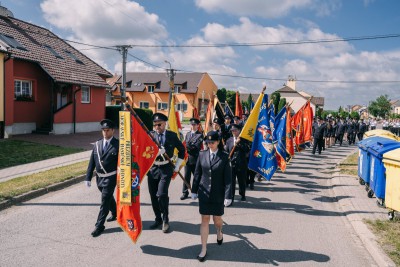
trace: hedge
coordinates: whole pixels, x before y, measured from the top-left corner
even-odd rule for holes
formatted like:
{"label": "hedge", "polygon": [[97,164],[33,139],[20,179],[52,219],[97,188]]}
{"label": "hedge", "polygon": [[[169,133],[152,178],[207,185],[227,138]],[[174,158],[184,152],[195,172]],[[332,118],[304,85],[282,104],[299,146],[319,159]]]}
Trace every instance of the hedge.
{"label": "hedge", "polygon": [[[152,110],[148,109],[146,109],[134,108],[134,110],[149,130],[152,130],[153,128],[152,116],[153,114]],[[113,106],[106,106],[106,118],[111,120],[112,121],[117,125],[119,125],[118,120],[119,122],[119,111],[121,110],[121,106],[119,105],[115,105]]]}

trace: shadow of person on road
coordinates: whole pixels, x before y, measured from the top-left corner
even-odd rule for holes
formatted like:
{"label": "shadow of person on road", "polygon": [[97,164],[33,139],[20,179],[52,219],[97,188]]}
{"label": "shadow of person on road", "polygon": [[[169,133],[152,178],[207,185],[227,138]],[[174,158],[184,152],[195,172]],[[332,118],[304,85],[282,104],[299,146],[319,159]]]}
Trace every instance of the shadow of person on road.
{"label": "shadow of person on road", "polygon": [[[312,261],[317,262],[328,262],[331,258],[324,254],[317,253],[299,250],[277,250],[257,248],[256,246],[247,240],[237,240],[239,241],[227,242],[220,246],[215,245],[217,244],[208,244],[207,255],[207,260],[229,262],[256,263],[279,265],[279,263],[304,262]],[[164,247],[149,245],[145,245],[141,246],[142,252],[149,255],[171,257],[183,259],[191,259],[195,260],[197,255],[201,248],[200,244],[179,249],[175,249]]]}

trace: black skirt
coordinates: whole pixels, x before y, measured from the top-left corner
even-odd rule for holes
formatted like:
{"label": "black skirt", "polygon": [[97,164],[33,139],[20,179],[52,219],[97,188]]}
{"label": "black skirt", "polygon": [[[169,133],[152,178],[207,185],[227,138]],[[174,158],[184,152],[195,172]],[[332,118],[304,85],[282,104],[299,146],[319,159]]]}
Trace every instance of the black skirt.
{"label": "black skirt", "polygon": [[220,203],[210,202],[199,201],[199,213],[202,215],[207,215],[222,216],[224,213],[224,203]]}

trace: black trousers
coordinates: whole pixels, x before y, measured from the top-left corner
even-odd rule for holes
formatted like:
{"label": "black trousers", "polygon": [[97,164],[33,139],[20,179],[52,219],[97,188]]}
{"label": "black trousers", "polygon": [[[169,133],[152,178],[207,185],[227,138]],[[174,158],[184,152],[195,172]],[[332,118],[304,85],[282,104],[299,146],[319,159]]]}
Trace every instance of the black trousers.
{"label": "black trousers", "polygon": [[[194,176],[194,172],[195,170],[196,164],[186,164],[185,169],[185,175],[184,177],[186,181],[190,186],[191,184],[191,179],[192,173]],[[183,182],[182,192],[183,194],[188,195],[189,193],[187,186]]]}
{"label": "black trousers", "polygon": [[155,216],[155,220],[159,222],[169,222],[169,203],[168,190],[171,179],[173,173],[173,169],[171,164],[165,164],[167,165],[157,166],[153,165],[153,166],[148,173],[148,183],[149,191],[151,199],[152,206]]}
{"label": "black trousers", "polygon": [[322,138],[314,138],[314,141],[312,153],[315,154],[317,148],[318,146],[318,153],[321,154],[322,148],[324,143],[324,139]]}
{"label": "black trousers", "polygon": [[232,167],[232,200],[234,199],[236,188],[236,179],[237,179],[239,187],[239,196],[240,194],[243,198],[245,196],[246,186],[247,173],[247,169],[242,169],[244,168],[239,169],[238,167]]}
{"label": "black trousers", "polygon": [[116,215],[117,214],[116,209],[116,202],[113,195],[114,194],[115,186],[115,182],[110,185],[105,187],[99,186],[98,187],[98,188],[101,193],[101,203],[100,210],[98,216],[97,221],[95,225],[96,228],[103,227],[107,216],[111,210],[112,215]]}
{"label": "black trousers", "polygon": [[252,171],[254,170],[248,169],[247,172],[247,177],[246,184],[248,185],[250,184],[254,184],[255,180],[256,172]]}
{"label": "black trousers", "polygon": [[338,136],[338,140],[341,147],[343,140],[344,133],[343,135],[343,133],[339,133]]}
{"label": "black trousers", "polygon": [[363,140],[363,133],[359,133],[357,134],[358,136],[358,140],[361,141]]}
{"label": "black trousers", "polygon": [[350,132],[352,133],[348,133],[347,137],[348,141],[348,143],[349,145],[353,143],[353,141],[354,133]]}

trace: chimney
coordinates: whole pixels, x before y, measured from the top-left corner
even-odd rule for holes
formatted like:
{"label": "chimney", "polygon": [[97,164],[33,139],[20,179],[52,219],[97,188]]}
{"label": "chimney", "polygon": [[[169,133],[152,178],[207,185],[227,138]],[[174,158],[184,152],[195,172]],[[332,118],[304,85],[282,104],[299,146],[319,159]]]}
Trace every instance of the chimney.
{"label": "chimney", "polygon": [[295,90],[296,90],[296,78],[294,76],[290,75],[288,76],[288,80],[286,84],[287,86]]}
{"label": "chimney", "polygon": [[5,7],[1,6],[1,2],[0,4],[0,16],[9,17],[14,17],[13,13]]}

